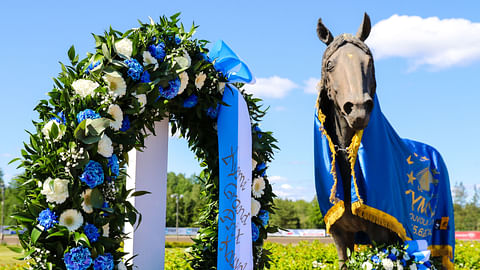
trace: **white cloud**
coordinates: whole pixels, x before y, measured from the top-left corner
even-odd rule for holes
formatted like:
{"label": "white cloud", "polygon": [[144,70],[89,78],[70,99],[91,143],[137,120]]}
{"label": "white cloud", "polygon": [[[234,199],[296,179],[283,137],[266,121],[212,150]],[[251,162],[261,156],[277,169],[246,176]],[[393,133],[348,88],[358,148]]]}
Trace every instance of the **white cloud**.
{"label": "white cloud", "polygon": [[282,184],[280,187],[285,190],[291,190],[293,187],[291,185],[287,184]]}
{"label": "white cloud", "polygon": [[446,19],[440,19],[436,17],[423,18],[416,16],[404,16],[394,15],[389,18],[381,21],[373,26],[370,36],[366,42],[372,49],[377,60],[378,59],[392,57],[400,57],[408,59],[411,63],[411,70],[422,66],[426,66],[435,69],[466,65],[476,61],[480,61],[480,23],[476,23],[462,18]]}
{"label": "white cloud", "polygon": [[285,111],[288,109],[284,106],[278,106],[274,107],[274,110],[280,112],[281,111]]}
{"label": "white cloud", "polygon": [[257,96],[269,98],[282,98],[286,96],[290,91],[299,87],[294,82],[286,78],[282,78],[278,76],[273,76],[268,78],[256,78],[256,83],[251,85],[249,84],[245,85],[244,88],[247,93],[255,94]]}
{"label": "white cloud", "polygon": [[287,182],[293,182],[286,177],[280,176],[269,176],[268,179],[272,185],[273,191],[278,197],[286,199],[295,200],[300,200],[302,199],[307,201],[311,201],[314,196],[314,189],[308,188],[303,185],[299,184],[298,182],[292,185]]}
{"label": "white cloud", "polygon": [[317,85],[320,80],[319,78],[310,77],[310,78],[304,81],[304,86],[303,88],[305,93],[315,94],[319,94],[318,93]]}
{"label": "white cloud", "polygon": [[3,157],[8,158],[13,157],[13,155],[9,153],[1,153],[0,156]]}
{"label": "white cloud", "polygon": [[269,176],[268,179],[270,183],[274,183],[285,182],[287,181],[287,178],[280,176]]}

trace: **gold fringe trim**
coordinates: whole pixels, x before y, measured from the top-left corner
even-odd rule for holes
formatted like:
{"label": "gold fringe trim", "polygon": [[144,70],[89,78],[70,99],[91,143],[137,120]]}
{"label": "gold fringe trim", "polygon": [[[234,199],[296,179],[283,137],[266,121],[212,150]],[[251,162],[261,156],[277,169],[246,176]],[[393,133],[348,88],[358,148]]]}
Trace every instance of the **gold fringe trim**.
{"label": "gold fringe trim", "polygon": [[453,251],[452,246],[448,245],[432,245],[427,248],[431,251],[431,257],[442,257],[442,263],[448,270],[452,270],[454,269],[454,265],[451,261],[452,258],[453,260]]}
{"label": "gold fringe trim", "polygon": [[358,199],[360,203],[364,203],[360,195],[357,184],[357,181],[354,168],[358,153],[359,148],[361,144],[361,140],[363,135],[363,130],[361,130],[356,132],[349,147],[347,148],[348,150],[348,157],[351,167],[351,175],[352,175],[355,188],[355,191]]}
{"label": "gold fringe trim", "polygon": [[406,235],[406,231],[402,224],[394,217],[382,211],[364,204],[359,201],[355,201],[357,202],[352,203],[352,213],[364,219],[379,225],[388,229],[396,233],[403,241],[408,240],[412,240]]}
{"label": "gold fringe trim", "polygon": [[341,218],[341,217],[345,211],[344,201],[339,200],[339,201],[330,208],[324,217],[325,225],[326,223],[326,232],[330,234],[330,228],[337,220]]}

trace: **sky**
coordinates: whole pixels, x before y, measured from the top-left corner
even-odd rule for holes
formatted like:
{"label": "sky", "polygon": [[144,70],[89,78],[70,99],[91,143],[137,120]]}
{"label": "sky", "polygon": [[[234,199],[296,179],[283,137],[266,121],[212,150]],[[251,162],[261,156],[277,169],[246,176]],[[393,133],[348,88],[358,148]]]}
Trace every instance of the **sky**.
{"label": "sky", "polygon": [[[479,127],[478,122],[480,95],[480,3],[476,1],[396,1],[169,1],[87,1],[1,1],[0,6],[0,25],[2,29],[0,48],[0,82],[0,166],[7,181],[20,172],[15,165],[6,165],[10,160],[19,156],[22,142],[28,139],[26,130],[33,130],[32,120],[38,118],[33,108],[53,86],[52,77],[56,77],[60,70],[59,61],[67,63],[67,51],[72,44],[81,56],[94,49],[94,40],[90,33],[101,33],[110,26],[121,31],[136,27],[139,20],[146,22],[149,16],[158,21],[159,16],[182,12],[181,19],[187,28],[194,23],[200,26],[195,37],[212,41],[223,39],[248,65],[257,79],[257,83],[247,89],[262,98],[269,111],[261,126],[263,131],[272,131],[280,148],[268,169],[267,174],[277,195],[283,198],[312,200],[314,194],[313,139],[313,115],[316,96],[315,85],[321,77],[321,58],[326,46],[316,37],[316,23],[320,17],[333,34],[356,33],[366,11],[370,16],[373,28],[367,42],[374,54],[378,96],[383,112],[400,136],[431,144],[441,153],[449,170],[451,185],[462,181],[470,192],[474,185],[480,185],[480,178],[477,173],[480,163]],[[169,171],[191,175],[200,171],[198,164],[184,139],[172,137],[169,141]]]}

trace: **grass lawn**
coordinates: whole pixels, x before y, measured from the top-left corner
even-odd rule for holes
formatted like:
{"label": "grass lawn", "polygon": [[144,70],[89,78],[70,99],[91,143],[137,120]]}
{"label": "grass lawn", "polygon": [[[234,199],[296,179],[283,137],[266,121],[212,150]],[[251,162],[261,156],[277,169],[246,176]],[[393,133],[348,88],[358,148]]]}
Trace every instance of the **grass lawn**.
{"label": "grass lawn", "polygon": [[14,252],[7,248],[7,246],[1,245],[0,246],[0,270],[5,270],[22,269],[22,266],[26,265],[21,261],[19,261],[15,259],[14,258],[19,256],[20,254]]}

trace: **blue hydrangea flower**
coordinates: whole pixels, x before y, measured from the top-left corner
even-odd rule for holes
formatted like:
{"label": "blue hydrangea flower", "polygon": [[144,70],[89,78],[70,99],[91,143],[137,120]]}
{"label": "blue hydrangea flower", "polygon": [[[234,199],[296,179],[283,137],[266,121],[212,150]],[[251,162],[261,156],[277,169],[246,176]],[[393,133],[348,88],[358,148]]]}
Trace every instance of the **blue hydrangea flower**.
{"label": "blue hydrangea flower", "polygon": [[177,45],[181,43],[182,40],[180,40],[182,39],[177,36],[175,36],[175,42]]}
{"label": "blue hydrangea flower", "polygon": [[124,132],[128,130],[129,128],[130,130],[130,121],[128,115],[124,115],[124,117],[122,123],[122,127],[121,125],[120,131]]}
{"label": "blue hydrangea flower", "polygon": [[110,170],[114,177],[118,177],[119,173],[119,165],[118,158],[115,153],[112,156],[108,158],[108,166],[110,169]]}
{"label": "blue hydrangea flower", "polygon": [[100,61],[96,61],[95,63],[90,63],[85,72],[88,76],[92,70],[100,64]]}
{"label": "blue hydrangea flower", "polygon": [[163,87],[159,86],[159,91],[160,97],[163,97],[167,99],[171,99],[175,97],[178,93],[181,83],[180,79],[177,76],[177,78],[168,82],[169,86],[168,87],[164,89]]}
{"label": "blue hydrangea flower", "polygon": [[266,170],[265,171],[266,165],[266,164],[262,162],[262,163],[257,164],[256,169],[254,169],[258,172],[261,172],[263,169],[263,172],[261,174],[262,178],[265,174]]}
{"label": "blue hydrangea flower", "polygon": [[257,126],[255,126],[254,129],[257,133],[258,138],[262,138],[262,133],[261,135],[262,130]]}
{"label": "blue hydrangea flower", "polygon": [[158,43],[160,44],[154,45],[150,45],[148,48],[148,50],[153,57],[159,60],[163,61],[163,60],[166,55],[165,48],[165,44],[162,42]]}
{"label": "blue hydrangea flower", "polygon": [[207,116],[211,118],[212,119],[216,119],[218,117],[219,105],[220,107],[219,103],[216,107],[217,108],[209,107],[207,110]]}
{"label": "blue hydrangea flower", "polygon": [[260,210],[259,215],[258,213],[258,218],[262,221],[262,225],[265,227],[267,226],[269,219],[269,212],[265,210]]}
{"label": "blue hydrangea flower", "polygon": [[103,255],[101,255],[96,258],[94,262],[93,269],[96,270],[113,270],[114,268],[114,262],[113,257],[110,253],[106,253]]}
{"label": "blue hydrangea flower", "polygon": [[433,265],[429,262],[431,261],[425,261],[423,265],[428,268],[429,268]]}
{"label": "blue hydrangea flower", "polygon": [[395,254],[391,253],[389,253],[387,257],[393,261],[396,261],[397,260],[397,256]]}
{"label": "blue hydrangea flower", "polygon": [[[102,207],[103,208],[110,208],[109,203],[105,201],[104,200]],[[105,210],[103,214],[101,214],[105,217],[108,216],[108,212],[106,211]]]}
{"label": "blue hydrangea flower", "polygon": [[64,255],[64,262],[67,269],[68,270],[85,270],[89,268],[92,263],[91,253],[88,248],[81,246],[79,247],[73,248],[68,252]]}
{"label": "blue hydrangea flower", "polygon": [[99,236],[100,236],[98,229],[95,226],[95,225],[88,223],[87,222],[84,226],[84,232],[87,237],[88,238],[91,243],[92,241],[92,243],[97,241]]}
{"label": "blue hydrangea flower", "polygon": [[88,119],[97,119],[101,117],[100,114],[99,114],[94,111],[90,109],[87,109],[82,111],[77,114],[77,123],[81,123],[83,120]]}
{"label": "blue hydrangea flower", "polygon": [[376,255],[373,255],[371,258],[372,262],[377,263],[377,264],[381,262],[380,258]]}
{"label": "blue hydrangea flower", "polygon": [[80,180],[88,185],[92,189],[101,184],[104,182],[104,172],[101,164],[95,161],[91,160],[87,163],[87,164],[84,170],[84,171],[80,177]]}
{"label": "blue hydrangea flower", "polygon": [[191,108],[195,106],[198,102],[198,97],[195,95],[194,94],[190,95],[185,101],[184,100],[183,107],[187,108]]}
{"label": "blue hydrangea flower", "polygon": [[255,242],[258,240],[259,236],[259,229],[257,225],[253,222],[251,223],[252,225],[252,241]]}
{"label": "blue hydrangea flower", "polygon": [[402,258],[400,261],[403,267],[404,265],[404,267],[408,265],[407,264],[406,260]]}
{"label": "blue hydrangea flower", "polygon": [[140,80],[143,83],[147,83],[151,82],[150,77],[150,76],[149,72],[145,70],[142,74]]}
{"label": "blue hydrangea flower", "polygon": [[51,228],[56,224],[58,223],[57,218],[58,218],[55,214],[54,212],[47,208],[39,213],[39,217],[37,219],[40,225],[44,227],[44,230],[47,230]]}
{"label": "blue hydrangea flower", "polygon": [[66,122],[66,120],[64,112],[63,111],[58,113],[57,114],[58,117],[53,117],[49,120],[53,120],[55,121],[59,124],[65,124]]}
{"label": "blue hydrangea flower", "polygon": [[135,59],[128,59],[123,61],[125,62],[123,63],[127,64],[128,68],[127,75],[133,79],[135,81],[141,80],[140,79],[141,77],[143,72],[143,68],[139,62]]}

